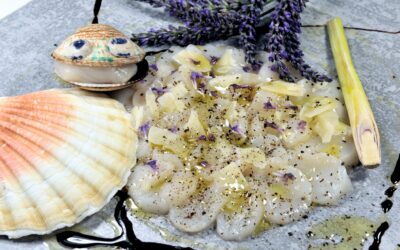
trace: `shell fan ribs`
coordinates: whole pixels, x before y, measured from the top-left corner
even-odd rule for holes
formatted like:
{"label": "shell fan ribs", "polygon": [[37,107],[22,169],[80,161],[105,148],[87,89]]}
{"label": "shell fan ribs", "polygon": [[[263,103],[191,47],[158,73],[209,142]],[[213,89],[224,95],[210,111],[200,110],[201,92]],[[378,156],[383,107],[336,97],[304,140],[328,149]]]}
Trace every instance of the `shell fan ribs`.
{"label": "shell fan ribs", "polygon": [[137,137],[130,123],[129,115],[121,104],[112,99],[75,89],[42,91],[20,96],[0,98],[0,234],[13,238],[34,234],[47,234],[57,229],[75,224],[84,218],[100,210],[127,181],[131,169],[136,162]]}

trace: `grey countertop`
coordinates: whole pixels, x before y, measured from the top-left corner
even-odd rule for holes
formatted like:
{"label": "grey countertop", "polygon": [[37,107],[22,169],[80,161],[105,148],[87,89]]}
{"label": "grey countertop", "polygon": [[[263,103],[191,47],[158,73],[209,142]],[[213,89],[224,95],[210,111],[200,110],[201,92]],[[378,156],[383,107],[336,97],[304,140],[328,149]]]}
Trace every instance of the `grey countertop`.
{"label": "grey countertop", "polygon": [[[378,222],[384,217],[379,204],[384,198],[384,191],[390,184],[387,178],[392,171],[400,151],[400,41],[400,33],[394,34],[400,30],[400,0],[361,0],[357,1],[341,0],[310,0],[303,16],[304,25],[325,25],[329,19],[338,16],[342,17],[345,26],[349,27],[346,31],[354,62],[369,97],[381,132],[383,156],[383,164],[378,168],[369,170],[356,166],[351,175],[355,190],[341,201],[339,205],[331,207],[319,207],[312,211],[308,219],[282,227],[275,228],[266,232],[260,237],[239,243],[228,243],[218,244],[221,240],[210,232],[203,234],[208,239],[199,239],[193,236],[181,236],[199,243],[214,242],[213,246],[232,248],[252,248],[292,249],[307,248],[311,241],[304,236],[311,225],[328,217],[343,214],[365,216]],[[0,51],[2,55],[0,66],[0,96],[7,96],[63,86],[55,79],[50,55],[55,46],[79,27],[89,23],[92,18],[92,5],[94,1],[74,0],[70,1],[62,0],[35,0],[18,11],[0,21]],[[157,9],[153,9],[144,4],[140,4],[132,0],[122,0],[116,1],[104,0],[99,19],[103,23],[111,24],[127,34],[146,30],[151,27],[161,27],[176,21]],[[325,27],[304,27],[301,37],[306,59],[312,65],[334,77],[336,74]],[[397,249],[400,242],[400,192],[396,192],[394,206],[388,216],[391,226],[383,238],[381,249]],[[0,249],[17,249],[27,247],[41,249],[60,247],[47,237],[44,242],[39,239],[16,241],[11,241],[1,238]],[[143,228],[139,221],[134,223],[139,237],[146,240],[163,241],[159,232]],[[100,220],[111,213],[111,204],[83,223],[94,228],[100,227]],[[372,31],[354,29],[350,27],[368,29]],[[289,231],[294,233],[292,237],[287,236]]]}

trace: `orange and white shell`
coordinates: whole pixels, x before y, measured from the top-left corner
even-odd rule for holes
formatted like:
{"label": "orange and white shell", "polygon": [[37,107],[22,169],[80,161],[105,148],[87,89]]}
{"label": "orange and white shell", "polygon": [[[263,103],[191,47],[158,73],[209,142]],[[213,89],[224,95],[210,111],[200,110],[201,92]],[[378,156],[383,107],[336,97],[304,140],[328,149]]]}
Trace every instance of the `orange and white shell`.
{"label": "orange and white shell", "polygon": [[145,55],[144,50],[132,41],[125,35],[111,26],[103,24],[91,24],[77,30],[74,34],[69,37],[58,46],[52,55],[55,60],[65,63],[74,65],[83,66],[108,67],[122,66],[131,64],[135,64],[143,60]]}
{"label": "orange and white shell", "polygon": [[94,94],[73,89],[53,90],[37,92],[20,96],[0,98],[0,235],[6,235],[11,239],[33,234],[47,234],[57,229],[75,224],[90,215],[100,210],[126,182],[136,161],[137,137],[130,124],[129,116],[122,105],[114,100]]}

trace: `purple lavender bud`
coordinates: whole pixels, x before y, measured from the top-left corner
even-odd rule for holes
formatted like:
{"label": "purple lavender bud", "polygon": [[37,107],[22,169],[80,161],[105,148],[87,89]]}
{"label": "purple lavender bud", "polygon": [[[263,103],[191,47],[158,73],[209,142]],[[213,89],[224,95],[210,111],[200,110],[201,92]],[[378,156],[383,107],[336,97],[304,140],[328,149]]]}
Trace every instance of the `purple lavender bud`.
{"label": "purple lavender bud", "polygon": [[198,140],[200,140],[204,141],[208,138],[204,135],[202,135],[198,137]]}
{"label": "purple lavender bud", "polygon": [[280,132],[281,132],[284,130],[278,126],[275,122],[271,122],[265,121],[264,124],[264,128],[270,127],[271,128],[278,130]]}
{"label": "purple lavender bud", "polygon": [[151,123],[147,122],[145,123],[139,127],[139,131],[142,133],[143,137],[147,139],[148,134],[150,126],[150,124]]}
{"label": "purple lavender bud", "polygon": [[156,64],[151,64],[150,67],[152,69],[155,71],[158,71],[158,68]]}
{"label": "purple lavender bud", "polygon": [[298,106],[290,104],[288,104],[284,106],[286,107],[284,108],[290,109],[296,111],[298,110]]}
{"label": "purple lavender bud", "polygon": [[208,167],[209,165],[210,164],[206,161],[202,161],[201,160],[200,165],[204,167]]}
{"label": "purple lavender bud", "polygon": [[307,124],[307,122],[303,120],[302,120],[298,122],[298,129],[304,130]]}
{"label": "purple lavender bud", "polygon": [[204,77],[202,73],[197,72],[193,72],[191,73],[191,77],[194,87],[197,88],[198,88],[198,80],[203,78]]}
{"label": "purple lavender bud", "polygon": [[251,89],[249,90],[253,89],[253,87],[248,85],[233,84],[229,86],[232,87],[234,90],[239,89]]}
{"label": "purple lavender bud", "polygon": [[173,127],[168,129],[170,132],[177,133],[177,127]]}
{"label": "purple lavender bud", "polygon": [[206,86],[204,82],[201,82],[199,85],[198,89],[201,93],[205,93],[205,86]]}
{"label": "purple lavender bud", "polygon": [[212,142],[215,142],[215,138],[216,139],[214,135],[213,134],[209,134],[208,136],[208,140]]}
{"label": "purple lavender bud", "polygon": [[230,126],[230,128],[231,130],[239,134],[242,134],[238,124],[234,124],[236,125]]}
{"label": "purple lavender bud", "polygon": [[276,106],[269,101],[267,102],[265,102],[264,105],[264,109],[268,110],[272,109],[276,109]]}
{"label": "purple lavender bud", "polygon": [[210,91],[210,95],[214,97],[218,97],[218,95],[217,91]]}
{"label": "purple lavender bud", "polygon": [[160,96],[164,94],[167,90],[163,88],[160,88],[152,87],[151,90],[155,95]]}
{"label": "purple lavender bud", "polygon": [[156,171],[158,170],[157,161],[158,160],[151,160],[145,164],[148,165],[152,168],[152,170]]}
{"label": "purple lavender bud", "polygon": [[297,178],[291,173],[284,173],[282,177],[282,178],[284,182],[288,182],[290,180],[294,180]]}
{"label": "purple lavender bud", "polygon": [[248,72],[251,71],[251,67],[247,66],[246,66],[242,67],[242,68],[244,72]]}
{"label": "purple lavender bud", "polygon": [[211,60],[210,61],[211,65],[215,65],[219,59],[218,57],[212,56],[210,58]]}

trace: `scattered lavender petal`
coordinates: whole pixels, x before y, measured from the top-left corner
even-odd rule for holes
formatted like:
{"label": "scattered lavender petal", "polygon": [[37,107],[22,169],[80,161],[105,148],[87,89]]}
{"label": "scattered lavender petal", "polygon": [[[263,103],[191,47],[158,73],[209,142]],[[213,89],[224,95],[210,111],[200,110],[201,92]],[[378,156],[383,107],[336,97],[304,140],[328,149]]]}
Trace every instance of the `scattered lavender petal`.
{"label": "scattered lavender petal", "polygon": [[238,134],[242,135],[242,133],[240,129],[238,124],[234,124],[236,125],[230,126],[230,128],[231,130]]}
{"label": "scattered lavender petal", "polygon": [[151,90],[152,92],[158,96],[160,96],[164,94],[167,90],[163,88],[152,87]]}
{"label": "scattered lavender petal", "polygon": [[275,122],[271,122],[265,121],[264,124],[264,128],[269,127],[277,130],[281,132],[284,130],[278,126]]}
{"label": "scattered lavender petal", "polygon": [[198,137],[198,140],[203,140],[203,141],[207,140],[207,137],[204,135],[202,135]]}
{"label": "scattered lavender petal", "polygon": [[249,90],[253,89],[253,87],[248,85],[233,84],[231,85],[230,85],[234,90],[239,89],[249,89]]}
{"label": "scattered lavender petal", "polygon": [[202,161],[201,160],[200,165],[204,167],[208,167],[209,165],[210,164],[206,161]]}
{"label": "scattered lavender petal", "polygon": [[209,134],[208,136],[208,140],[212,142],[214,142],[216,138],[215,137],[213,134]]}
{"label": "scattered lavender petal", "polygon": [[203,82],[202,81],[199,85],[198,89],[201,93],[205,93],[206,89],[205,88],[205,83]]}
{"label": "scattered lavender petal", "polygon": [[219,59],[218,57],[212,56],[209,58],[211,59],[210,62],[212,65],[215,65]]}
{"label": "scattered lavender petal", "polygon": [[171,127],[173,128],[169,128],[168,130],[174,133],[177,133],[177,127]]}
{"label": "scattered lavender petal", "polygon": [[276,106],[269,101],[267,102],[265,102],[264,105],[264,109],[270,110],[271,109],[276,109]]}
{"label": "scattered lavender petal", "polygon": [[145,123],[139,127],[139,131],[142,133],[144,138],[147,139],[148,134],[150,126],[150,124],[151,123],[147,122]]}
{"label": "scattered lavender petal", "polygon": [[194,87],[197,88],[198,88],[198,80],[204,78],[203,74],[198,72],[193,72],[191,73],[191,77]]}
{"label": "scattered lavender petal", "polygon": [[307,122],[303,120],[299,121],[298,125],[298,129],[304,130],[307,124]]}
{"label": "scattered lavender petal", "polygon": [[282,177],[282,178],[284,182],[288,182],[290,180],[294,180],[297,178],[291,173],[284,173]]}
{"label": "scattered lavender petal", "polygon": [[145,164],[148,165],[155,171],[158,170],[157,161],[158,160],[152,160],[148,162]]}
{"label": "scattered lavender petal", "polygon": [[249,66],[245,66],[242,68],[244,72],[250,72],[251,71],[251,67]]}
{"label": "scattered lavender petal", "polygon": [[151,64],[150,67],[152,69],[155,71],[158,71],[158,68],[156,64]]}
{"label": "scattered lavender petal", "polygon": [[218,95],[217,91],[210,91],[210,95],[214,97],[217,97]]}
{"label": "scattered lavender petal", "polygon": [[290,109],[297,111],[298,110],[298,106],[290,104],[285,105],[285,108]]}

